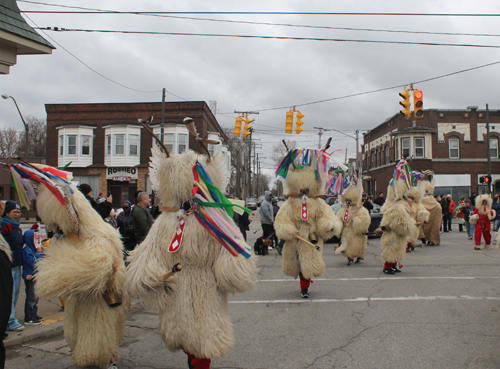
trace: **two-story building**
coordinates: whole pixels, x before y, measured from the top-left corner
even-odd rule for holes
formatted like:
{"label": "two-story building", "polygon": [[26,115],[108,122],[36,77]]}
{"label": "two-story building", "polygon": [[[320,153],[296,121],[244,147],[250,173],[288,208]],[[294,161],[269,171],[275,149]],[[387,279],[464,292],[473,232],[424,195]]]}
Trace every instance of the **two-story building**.
{"label": "two-story building", "polygon": [[152,130],[161,139],[163,131],[163,141],[168,150],[175,154],[190,149],[202,153],[200,144],[189,133],[183,122],[184,117],[192,117],[200,136],[219,141],[220,145],[209,145],[212,154],[216,150],[225,152],[229,166],[230,160],[227,148],[227,138],[212,112],[204,101],[197,102],[166,102],[164,116],[165,125],[161,126],[162,103],[113,103],[91,104],[46,104],[47,120],[47,165],[62,167],[70,163],[68,170],[73,172],[75,181],[89,184],[93,189],[94,197],[101,193],[105,196],[113,194],[113,207],[120,207],[123,201],[127,199],[133,200],[136,190],[151,192],[151,184],[148,177],[148,166],[150,159],[153,139],[137,121],[153,115]]}
{"label": "two-story building", "polygon": [[[364,134],[364,141],[362,149],[363,171],[363,183],[365,192],[375,197],[378,192],[385,192],[399,159],[406,158],[413,170],[431,170],[435,172],[436,189],[435,194],[450,193],[456,201],[461,196],[469,196],[471,191],[475,191],[479,194],[486,192],[486,185],[480,183],[479,178],[488,174],[488,155],[490,159],[492,178],[497,187],[493,186],[493,191],[500,192],[500,160],[499,151],[500,129],[500,110],[489,110],[487,119],[486,110],[474,107],[461,110],[449,110],[433,109],[425,110],[423,119],[406,119],[403,114],[397,113],[378,126]],[[490,149],[488,154],[487,121],[489,121],[490,137]]]}

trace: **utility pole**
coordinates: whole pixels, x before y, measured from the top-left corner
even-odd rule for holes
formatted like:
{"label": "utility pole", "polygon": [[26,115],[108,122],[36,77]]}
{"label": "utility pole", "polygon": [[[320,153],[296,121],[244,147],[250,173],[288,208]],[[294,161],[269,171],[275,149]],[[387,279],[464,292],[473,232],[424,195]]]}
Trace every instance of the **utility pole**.
{"label": "utility pole", "polygon": [[258,153],[256,153],[257,168],[256,183],[256,190],[257,198],[260,194],[259,179],[259,167],[260,165],[259,160]]}
{"label": "utility pole", "polygon": [[356,171],[358,172],[358,176],[361,181],[362,179],[362,175],[360,162],[359,153],[359,130],[356,130],[355,134],[356,146]]}
{"label": "utility pole", "polygon": [[314,129],[318,129],[320,131],[318,132],[319,140],[318,149],[319,149],[323,148],[321,146],[321,137],[323,133],[323,131],[329,131],[333,129],[327,129],[320,127],[314,127]]}
{"label": "utility pole", "polygon": [[[487,155],[488,171],[488,175],[491,179],[491,165],[490,144],[490,136],[489,115],[489,108],[487,103],[486,106],[486,118],[487,138]],[[491,195],[491,184],[492,183],[488,182],[487,187],[487,193]]]}
{"label": "utility pole", "polygon": [[162,111],[160,128],[161,138],[161,142],[164,143],[164,132],[165,114],[165,96],[166,90],[164,87],[162,90]]}
{"label": "utility pole", "polygon": [[237,153],[236,162],[236,180],[235,189],[236,195],[237,197],[241,197],[241,180],[240,176],[241,158],[241,153],[238,149]]}
{"label": "utility pole", "polygon": [[[250,134],[249,137],[248,142],[249,150],[248,161],[246,161],[247,165],[245,166],[246,170],[246,174],[245,177],[246,179],[248,174],[248,179],[245,187],[246,187],[247,192],[246,197],[249,197],[251,192],[251,172],[252,140],[252,134]],[[236,111],[235,109],[234,113],[239,114],[243,114],[247,116],[251,114],[259,114],[259,112],[257,111]],[[252,127],[251,130],[253,131]]]}

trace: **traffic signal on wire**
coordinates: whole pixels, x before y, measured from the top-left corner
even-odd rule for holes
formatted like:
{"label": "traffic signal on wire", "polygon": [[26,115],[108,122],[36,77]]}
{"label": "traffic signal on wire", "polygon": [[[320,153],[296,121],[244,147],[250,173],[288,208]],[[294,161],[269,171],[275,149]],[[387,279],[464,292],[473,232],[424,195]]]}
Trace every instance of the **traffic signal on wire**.
{"label": "traffic signal on wire", "polygon": [[406,91],[399,93],[399,96],[403,98],[403,101],[401,101],[398,103],[404,107],[404,109],[400,111],[400,112],[404,114],[406,118],[411,118],[410,101],[410,95],[409,90],[406,90]]}
{"label": "traffic signal on wire", "polygon": [[252,133],[252,126],[249,124],[254,121],[251,119],[247,116],[246,118],[245,116],[245,121],[243,137],[246,137]]}
{"label": "traffic signal on wire", "polygon": [[482,175],[479,179],[479,181],[481,184],[485,183],[485,177],[483,176]]}
{"label": "traffic signal on wire", "polygon": [[300,126],[305,122],[301,119],[306,115],[297,110],[296,130],[296,134],[302,133],[301,132],[305,129]]}
{"label": "traffic signal on wire", "polygon": [[421,90],[415,90],[414,89],[413,94],[414,114],[415,118],[423,118],[424,114],[423,109],[423,94]]}
{"label": "traffic signal on wire", "polygon": [[293,111],[288,111],[286,114],[286,124],[285,133],[293,133]]}
{"label": "traffic signal on wire", "polygon": [[492,179],[491,176],[485,176],[484,179],[484,183],[488,184],[487,185],[491,184]]}
{"label": "traffic signal on wire", "polygon": [[240,116],[239,115],[236,119],[234,132],[234,136],[239,137],[241,136],[242,120],[243,118]]}

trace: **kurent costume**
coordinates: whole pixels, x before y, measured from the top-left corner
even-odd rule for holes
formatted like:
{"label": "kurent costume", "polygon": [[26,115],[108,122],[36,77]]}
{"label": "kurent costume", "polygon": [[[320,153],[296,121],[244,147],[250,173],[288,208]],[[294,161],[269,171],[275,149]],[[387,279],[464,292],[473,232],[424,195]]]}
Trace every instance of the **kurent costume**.
{"label": "kurent costume", "polygon": [[442,220],[442,209],[441,205],[434,197],[435,182],[431,174],[423,179],[423,183],[425,183],[425,194],[421,201],[421,203],[425,209],[429,212],[429,220],[421,226],[419,238],[425,238],[428,243],[436,246],[440,244],[440,232],[439,232]]}
{"label": "kurent costume", "polygon": [[[420,234],[422,225],[429,221],[430,214],[421,203],[425,192],[425,183],[418,176],[423,175],[419,172],[414,171],[412,174],[413,175],[412,187],[405,192],[405,196],[410,206],[410,213],[416,224],[416,229],[415,233],[409,235],[408,238],[407,251],[409,252],[413,251]],[[434,173],[429,171],[425,175],[431,175]]]}
{"label": "kurent costume", "polygon": [[491,209],[492,205],[492,200],[490,196],[485,194],[476,197],[475,202],[475,209],[473,213],[470,218],[470,223],[475,225],[474,239],[475,243],[474,249],[477,250],[481,249],[481,237],[484,237],[485,243],[484,249],[491,249],[491,220],[495,218],[496,213],[495,210]]}
{"label": "kurent costume", "polygon": [[[126,285],[131,295],[142,300],[148,305],[159,309],[159,333],[170,351],[182,349],[188,356],[189,368],[204,369],[210,367],[211,358],[226,356],[234,341],[228,305],[228,294],[247,291],[254,287],[257,271],[255,257],[233,221],[233,204],[223,195],[229,176],[225,158],[218,150],[211,159],[190,150],[178,155],[170,155],[163,145],[163,153],[156,145],[152,150],[150,166],[150,177],[157,200],[162,206],[162,211],[144,240],[129,256]],[[183,269],[166,280],[165,274],[178,263]],[[194,126],[187,125],[191,133]],[[193,121],[186,117],[185,122]]]}
{"label": "kurent costume", "polygon": [[336,215],[343,221],[343,227],[341,237],[341,245],[336,249],[335,253],[347,257],[349,266],[353,264],[355,258],[357,263],[364,259],[368,239],[367,235],[371,220],[369,212],[362,204],[362,196],[363,192],[362,183],[356,174],[348,174],[343,171],[338,171],[331,176],[327,182],[327,192],[339,196],[339,200],[342,205]]}
{"label": "kurent costume", "polygon": [[[125,320],[130,302],[127,292],[123,288],[125,277],[125,269],[122,253],[122,245],[118,232],[104,222],[85,197],[70,181],[72,177],[71,173],[60,171],[51,167],[22,163],[10,165],[17,191],[23,203],[36,198],[39,214],[43,222],[52,230],[61,229],[65,236],[57,240],[53,240],[45,249],[45,257],[37,261],[36,291],[38,296],[45,299],[56,298],[65,298],[64,337],[72,350],[72,358],[75,366],[104,366],[116,363],[119,356],[119,345],[123,337]],[[30,180],[37,183],[37,193],[32,189]]]}
{"label": "kurent costume", "polygon": [[296,149],[288,152],[275,173],[285,179],[285,192],[290,198],[282,205],[275,219],[275,228],[277,236],[286,242],[283,249],[283,272],[296,278],[300,276],[301,295],[304,299],[309,297],[309,288],[312,278],[323,274],[325,267],[322,257],[324,240],[340,235],[342,228],[342,223],[331,208],[318,196],[324,193],[326,170],[329,157],[325,150]]}
{"label": "kurent costume", "polygon": [[411,214],[410,204],[405,199],[405,194],[411,187],[411,169],[405,160],[401,160],[397,165],[394,175],[387,189],[387,199],[382,209],[383,217],[381,221],[380,228],[383,233],[381,238],[382,258],[385,261],[383,271],[386,274],[394,274],[401,271],[398,265],[405,256],[409,235],[413,235],[418,234],[418,230],[415,224],[415,221]]}

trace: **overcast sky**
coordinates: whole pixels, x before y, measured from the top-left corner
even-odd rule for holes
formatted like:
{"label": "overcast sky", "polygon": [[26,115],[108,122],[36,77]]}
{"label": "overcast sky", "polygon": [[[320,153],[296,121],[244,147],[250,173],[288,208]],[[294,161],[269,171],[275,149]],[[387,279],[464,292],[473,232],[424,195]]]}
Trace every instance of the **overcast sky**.
{"label": "overcast sky", "polygon": [[[483,46],[500,46],[500,17],[387,16],[357,15],[177,15],[178,18],[137,15],[25,14],[30,25],[61,28],[289,37],[429,43],[483,45],[479,47],[277,39],[71,32],[38,32],[56,46],[52,55],[20,56],[8,75],[0,77],[0,92],[14,96],[23,114],[46,118],[44,104],[161,101],[161,88],[167,88],[167,101],[217,101],[217,118],[222,127],[234,127],[235,110],[256,111],[253,138],[259,140],[261,157],[267,157],[263,168],[272,168],[270,150],[283,136],[298,141],[301,147],[318,148],[318,131],[314,127],[331,128],[352,136],[355,130],[365,131],[380,124],[400,110],[398,93],[404,89],[400,86],[499,61],[500,49]],[[45,3],[120,11],[331,12],[500,14],[499,1],[423,0],[418,2],[385,0],[342,1],[338,0],[227,1],[223,0],[199,1],[61,0],[46,0]],[[424,92],[424,108],[461,109],[471,106],[498,108],[500,64],[413,85]],[[355,155],[355,140],[332,130],[323,134],[322,145],[329,136],[333,137],[332,148],[345,150],[334,154],[337,159],[343,161],[346,148],[349,158]],[[284,134],[286,110],[295,105],[304,114],[305,131],[298,135]],[[23,127],[12,100],[0,100],[0,126]],[[331,29],[331,27],[438,33],[486,34],[491,36],[451,35]],[[20,10],[76,10],[19,1]],[[329,27],[330,29],[208,21],[201,18],[207,19]],[[104,76],[136,90],[157,92],[151,93],[133,91],[104,79],[72,56],[67,51]],[[303,106],[299,105],[329,99],[335,100]],[[361,94],[391,87],[397,87],[376,93]]]}

